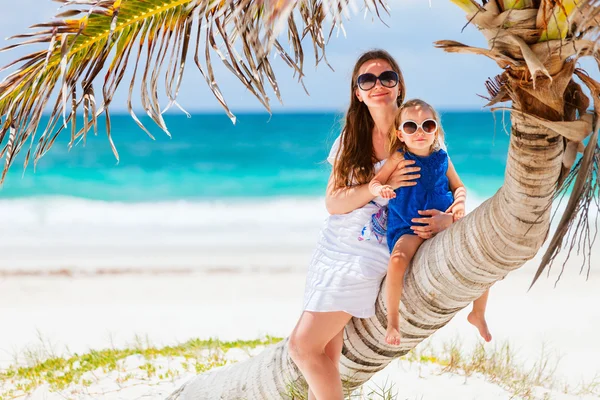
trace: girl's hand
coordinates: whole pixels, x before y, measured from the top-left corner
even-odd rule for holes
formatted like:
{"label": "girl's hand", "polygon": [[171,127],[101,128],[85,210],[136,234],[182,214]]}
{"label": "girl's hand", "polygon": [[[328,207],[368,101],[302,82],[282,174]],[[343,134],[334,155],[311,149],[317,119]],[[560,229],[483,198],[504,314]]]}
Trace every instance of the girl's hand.
{"label": "girl's hand", "polygon": [[452,224],[453,220],[452,214],[439,211],[440,210],[420,210],[419,214],[423,217],[419,218],[413,218],[411,222],[425,224],[424,226],[410,226],[416,235],[424,239],[428,239],[447,228]]}
{"label": "girl's hand", "polygon": [[449,208],[446,212],[452,213],[454,222],[464,217],[465,213],[465,205],[464,201],[455,201]]}
{"label": "girl's hand", "polygon": [[401,187],[413,186],[417,184],[416,179],[420,178],[420,174],[416,174],[415,172],[419,172],[421,168],[411,166],[416,162],[413,160],[400,160],[395,169],[387,181],[388,185],[392,187],[393,190],[397,189]]}
{"label": "girl's hand", "polygon": [[383,185],[385,186],[381,186],[379,194],[380,197],[387,199],[392,199],[396,197],[396,193],[395,193],[393,188],[389,185]]}

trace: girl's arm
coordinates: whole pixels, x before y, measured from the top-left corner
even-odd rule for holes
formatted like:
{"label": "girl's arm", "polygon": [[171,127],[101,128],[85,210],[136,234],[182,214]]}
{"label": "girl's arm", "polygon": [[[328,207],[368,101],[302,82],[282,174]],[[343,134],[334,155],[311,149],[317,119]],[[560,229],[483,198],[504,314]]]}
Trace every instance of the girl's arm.
{"label": "girl's arm", "polygon": [[450,159],[448,159],[448,166],[447,175],[449,182],[450,189],[453,193],[454,197],[454,201],[452,205],[445,212],[452,212],[454,221],[455,221],[463,217],[465,213],[466,194],[466,190],[455,169]]}
{"label": "girl's arm", "polygon": [[402,159],[398,152],[396,152],[391,156],[390,156],[380,170],[371,181],[368,185],[370,193],[374,196],[379,196],[390,199],[395,197],[395,193],[393,187],[387,184],[392,174]]}
{"label": "girl's arm", "polygon": [[[348,187],[336,188],[334,180],[335,165],[328,182],[325,202],[327,211],[331,214],[343,214],[348,213],[365,205],[375,198],[376,194],[371,193],[370,186],[374,180],[367,184],[357,185]],[[411,163],[405,163],[400,166],[397,160],[393,155],[386,162],[379,172],[374,178],[387,183],[391,177],[397,187],[410,186],[416,184],[413,180],[419,176],[410,173],[416,172],[414,167],[410,167]]]}

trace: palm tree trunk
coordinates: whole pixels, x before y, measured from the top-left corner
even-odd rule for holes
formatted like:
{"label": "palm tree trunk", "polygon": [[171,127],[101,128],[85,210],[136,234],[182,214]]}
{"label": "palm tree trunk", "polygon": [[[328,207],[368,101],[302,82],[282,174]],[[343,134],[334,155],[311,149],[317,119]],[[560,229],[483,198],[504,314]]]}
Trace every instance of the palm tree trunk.
{"label": "palm tree trunk", "polygon": [[[424,243],[416,255],[406,277],[400,311],[403,340],[400,348],[390,348],[384,341],[386,323],[383,286],[377,300],[375,316],[369,319],[352,318],[345,330],[341,369],[345,387],[350,391],[361,385],[397,357],[405,354],[437,330],[447,324],[454,315],[478,297],[494,283],[521,266],[535,255],[547,236],[550,219],[550,207],[561,168],[564,142],[556,133],[528,122],[520,113],[512,112],[512,132],[504,185],[495,195],[450,228]],[[301,375],[289,357],[286,339],[245,362],[200,375],[175,392],[171,398],[198,399],[297,399],[306,397],[306,385]]]}

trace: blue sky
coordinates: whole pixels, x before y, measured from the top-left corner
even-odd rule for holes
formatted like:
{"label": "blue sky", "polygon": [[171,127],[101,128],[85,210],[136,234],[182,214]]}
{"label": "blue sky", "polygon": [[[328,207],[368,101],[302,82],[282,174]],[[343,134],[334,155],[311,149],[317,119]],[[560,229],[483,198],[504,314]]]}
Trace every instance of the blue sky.
{"label": "blue sky", "polygon": [[[279,104],[275,96],[271,96],[272,109],[276,112],[304,110],[342,110],[347,107],[349,94],[349,81],[354,61],[363,51],[373,48],[387,49],[399,62],[405,76],[408,98],[417,97],[425,99],[441,109],[480,109],[486,102],[476,94],[486,94],[484,83],[487,78],[496,75],[500,70],[495,63],[482,56],[446,53],[433,47],[433,41],[444,39],[456,40],[469,45],[485,47],[486,43],[480,33],[471,25],[462,30],[466,22],[463,12],[448,0],[431,0],[431,7],[427,0],[390,0],[391,16],[383,18],[388,27],[372,16],[363,17],[363,13],[356,14],[345,23],[346,37],[341,33],[331,38],[327,52],[327,57],[335,72],[331,71],[325,64],[320,64],[315,70],[311,44],[306,40],[305,65],[305,84],[311,96],[308,96],[294,78],[290,69],[277,59],[273,61],[283,97],[284,105]],[[35,23],[50,20],[56,12],[58,3],[47,0],[19,0],[4,9],[0,19],[0,37],[5,38],[13,34],[26,32],[28,27]],[[187,111],[219,111],[220,106],[209,91],[200,73],[193,62],[187,62],[183,85],[178,101]],[[230,107],[234,112],[263,111],[261,104],[234,78],[221,66],[216,54],[213,58],[218,82]],[[125,110],[129,80],[124,80],[112,103],[112,111]],[[5,65],[25,52],[20,50],[0,53],[0,65]],[[591,76],[599,77],[595,67]],[[33,46],[28,52],[41,49]]]}

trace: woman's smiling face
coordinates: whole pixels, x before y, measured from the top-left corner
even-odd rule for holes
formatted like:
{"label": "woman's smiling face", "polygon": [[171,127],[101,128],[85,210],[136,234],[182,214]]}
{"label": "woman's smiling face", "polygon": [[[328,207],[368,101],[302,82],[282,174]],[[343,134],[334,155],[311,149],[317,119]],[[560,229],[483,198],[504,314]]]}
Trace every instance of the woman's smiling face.
{"label": "woman's smiling face", "polygon": [[[386,87],[382,85],[379,78],[372,89],[366,90],[362,90],[357,85],[355,93],[358,99],[364,102],[367,107],[377,107],[388,106],[393,103],[395,103],[398,97],[400,88],[398,84],[391,88]],[[359,76],[366,73],[370,73],[377,76],[386,71],[393,71],[393,69],[387,61],[382,59],[374,59],[366,62],[359,68]]]}

